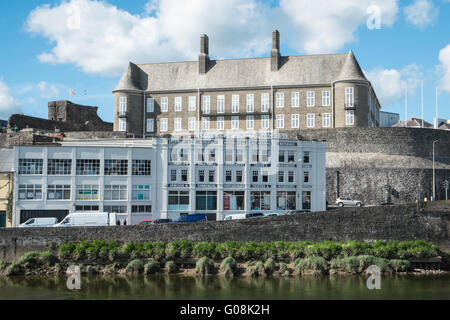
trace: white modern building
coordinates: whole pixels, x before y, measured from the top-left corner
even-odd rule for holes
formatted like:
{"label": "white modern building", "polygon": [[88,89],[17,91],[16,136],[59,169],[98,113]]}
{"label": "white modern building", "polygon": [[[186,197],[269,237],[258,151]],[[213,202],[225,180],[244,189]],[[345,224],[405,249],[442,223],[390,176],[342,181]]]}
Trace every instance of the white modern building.
{"label": "white modern building", "polygon": [[325,142],[280,139],[269,136],[253,137],[248,133],[244,136],[211,135],[200,138],[187,137],[157,138],[146,140],[107,140],[62,142],[58,145],[34,146],[19,146],[14,148],[14,202],[13,227],[33,217],[57,217],[61,219],[71,212],[96,211],[117,212],[120,220],[127,220],[127,224],[136,224],[142,221],[163,218],[177,219],[181,214],[206,213],[210,220],[221,220],[228,214],[250,212],[285,212],[293,209],[326,210]]}
{"label": "white modern building", "polygon": [[384,111],[380,111],[379,113],[379,117],[380,121],[379,123],[380,127],[391,127],[399,122],[400,118],[400,115],[397,113],[388,112]]}

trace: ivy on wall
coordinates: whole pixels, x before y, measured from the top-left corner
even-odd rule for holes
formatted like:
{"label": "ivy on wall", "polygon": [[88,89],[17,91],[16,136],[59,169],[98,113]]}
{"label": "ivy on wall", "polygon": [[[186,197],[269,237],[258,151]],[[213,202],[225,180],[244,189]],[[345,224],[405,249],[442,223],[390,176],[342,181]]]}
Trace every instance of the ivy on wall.
{"label": "ivy on wall", "polygon": [[6,209],[7,218],[10,223],[12,222],[12,216],[13,198],[13,191],[11,190],[8,196],[7,202]]}

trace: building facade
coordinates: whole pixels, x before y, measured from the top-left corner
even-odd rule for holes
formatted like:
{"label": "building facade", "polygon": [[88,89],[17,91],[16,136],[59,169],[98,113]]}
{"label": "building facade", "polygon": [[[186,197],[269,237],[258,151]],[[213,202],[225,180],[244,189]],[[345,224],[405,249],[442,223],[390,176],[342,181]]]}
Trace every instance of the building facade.
{"label": "building facade", "polygon": [[380,121],[379,122],[379,126],[382,127],[391,127],[397,124],[400,120],[400,116],[398,113],[394,113],[390,112],[380,111],[379,114]]}
{"label": "building facade", "polygon": [[284,212],[297,209],[320,211],[326,209],[325,156],[325,142],[291,140],[268,137],[238,137],[213,135],[208,137],[194,138],[178,137],[141,140],[92,141],[62,142],[60,146],[20,146],[14,148],[14,168],[16,173],[14,186],[13,227],[31,218],[55,216],[61,219],[70,212],[97,211],[118,212],[120,220],[127,220],[128,224],[136,224],[142,221],[163,218],[177,219],[181,214],[206,213],[211,220],[222,220],[227,214],[254,212]]}
{"label": "building facade", "polygon": [[9,203],[10,198],[10,194],[13,189],[13,153],[11,149],[0,149],[1,160],[0,163],[0,228],[5,227],[11,227],[11,222],[8,218],[7,210]]}
{"label": "building facade", "polygon": [[353,53],[298,56],[281,56],[279,31],[273,30],[273,44],[270,58],[261,58],[226,60],[210,60],[209,55],[209,41],[206,35],[201,35],[201,50],[198,61],[169,63],[145,64],[137,65],[130,62],[114,92],[114,130],[147,136],[176,133],[182,131],[196,132],[221,131],[245,131],[260,130],[269,132],[274,130],[294,132],[301,129],[349,127],[368,127],[379,126],[379,103],[371,83],[365,77]]}

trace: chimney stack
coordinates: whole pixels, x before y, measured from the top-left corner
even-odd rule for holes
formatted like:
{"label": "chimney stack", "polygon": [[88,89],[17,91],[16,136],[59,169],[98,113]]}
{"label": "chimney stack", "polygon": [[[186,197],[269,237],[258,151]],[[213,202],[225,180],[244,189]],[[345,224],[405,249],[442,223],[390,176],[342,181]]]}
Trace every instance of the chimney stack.
{"label": "chimney stack", "polygon": [[279,69],[280,62],[281,58],[280,51],[280,34],[278,30],[273,30],[272,33],[272,40],[271,61],[271,71],[278,71]]}
{"label": "chimney stack", "polygon": [[206,74],[208,70],[209,60],[210,62],[209,53],[209,40],[207,35],[202,33],[201,38],[200,44],[199,65],[199,74]]}

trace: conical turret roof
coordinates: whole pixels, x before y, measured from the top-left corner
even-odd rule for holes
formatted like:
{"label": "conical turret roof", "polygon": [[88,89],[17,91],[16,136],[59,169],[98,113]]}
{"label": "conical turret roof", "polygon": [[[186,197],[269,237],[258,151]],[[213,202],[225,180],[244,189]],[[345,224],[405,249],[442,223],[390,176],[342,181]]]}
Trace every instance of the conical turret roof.
{"label": "conical turret roof", "polygon": [[127,90],[143,90],[140,88],[139,79],[139,67],[130,61],[118,84],[114,91]]}
{"label": "conical turret roof", "polygon": [[367,80],[358,63],[354,55],[352,50],[351,49],[347,56],[345,62],[339,75],[336,81],[349,80],[362,80],[367,81]]}

